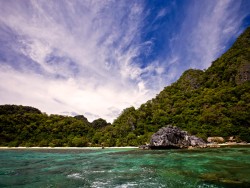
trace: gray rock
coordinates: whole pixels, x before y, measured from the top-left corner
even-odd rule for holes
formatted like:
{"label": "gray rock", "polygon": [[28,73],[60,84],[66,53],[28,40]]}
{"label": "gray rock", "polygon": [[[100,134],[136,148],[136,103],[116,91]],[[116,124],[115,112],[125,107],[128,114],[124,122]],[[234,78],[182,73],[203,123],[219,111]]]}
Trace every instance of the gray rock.
{"label": "gray rock", "polygon": [[150,149],[149,146],[150,145],[141,145],[140,144],[139,149],[147,150]]}
{"label": "gray rock", "polygon": [[152,149],[161,149],[180,148],[188,148],[189,146],[196,147],[206,147],[206,142],[202,140],[202,139],[195,136],[190,135],[185,131],[184,131],[179,128],[178,127],[169,125],[169,126],[161,128],[157,132],[153,134],[151,138],[149,147]]}

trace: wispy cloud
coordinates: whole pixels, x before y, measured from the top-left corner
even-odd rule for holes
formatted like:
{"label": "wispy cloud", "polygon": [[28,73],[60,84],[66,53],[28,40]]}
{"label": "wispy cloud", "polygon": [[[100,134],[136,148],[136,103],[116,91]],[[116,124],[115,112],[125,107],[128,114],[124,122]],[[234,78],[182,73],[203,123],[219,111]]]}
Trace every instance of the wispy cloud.
{"label": "wispy cloud", "polygon": [[[15,43],[8,55],[15,56],[18,61],[22,55],[30,62],[37,65],[29,68],[26,63],[17,67],[15,62],[11,61],[1,63],[1,77],[3,82],[1,82],[1,95],[5,96],[4,103],[12,103],[31,104],[49,113],[58,113],[69,110],[79,113],[96,114],[111,121],[114,117],[109,114],[114,111],[111,107],[116,106],[121,110],[129,105],[139,104],[143,102],[147,99],[147,89],[143,87],[144,82],[139,75],[144,71],[134,62],[134,58],[139,55],[141,42],[140,37],[141,24],[143,24],[143,5],[139,2],[133,2],[129,5],[125,2],[115,3],[111,1],[86,1],[82,2],[76,1],[50,1],[50,3],[39,1],[28,1],[24,4],[20,2],[12,1],[1,1],[1,16],[0,21],[2,26],[7,26],[13,32],[8,34],[15,37],[10,41],[6,41],[11,44]],[[7,70],[3,63],[8,64]]]}
{"label": "wispy cloud", "polygon": [[191,1],[180,7],[175,3],[169,3],[165,6],[151,8],[145,1],[108,1],[99,0],[75,1],[57,0],[48,2],[31,0],[23,1],[7,0],[0,0],[0,39],[1,43],[0,50],[0,104],[10,103],[34,106],[48,113],[72,114],[84,114],[91,121],[97,117],[101,117],[111,121],[125,108],[131,106],[138,106],[151,98],[165,86],[175,81],[184,70],[190,67],[205,68],[225,50],[229,38],[239,32],[240,20],[244,19],[244,13],[240,13],[240,1]]}
{"label": "wispy cloud", "polygon": [[[215,1],[210,4],[202,4],[198,7],[204,11],[202,15],[195,15],[200,18],[196,23],[195,30],[194,28],[192,32],[188,41],[190,45],[189,51],[191,55],[195,54],[195,58],[191,59],[190,66],[197,66],[203,68],[205,68],[209,66],[213,60],[215,60],[221,53],[225,51],[226,46],[225,45],[230,39],[236,35],[239,29],[242,20],[241,16],[237,13],[240,7],[240,3],[235,3],[231,0],[226,0],[224,1]],[[190,20],[194,18],[194,15]]]}
{"label": "wispy cloud", "polygon": [[180,25],[179,30],[175,30],[170,40],[170,50],[166,56],[166,67],[170,67],[166,73],[169,77],[170,83],[178,78],[185,69],[192,68],[203,69],[209,67],[213,61],[221,55],[227,49],[230,41],[238,36],[242,30],[241,27],[242,21],[248,13],[241,11],[241,1],[224,0],[214,1],[197,1],[193,0],[182,10],[184,14],[180,14],[183,18]]}

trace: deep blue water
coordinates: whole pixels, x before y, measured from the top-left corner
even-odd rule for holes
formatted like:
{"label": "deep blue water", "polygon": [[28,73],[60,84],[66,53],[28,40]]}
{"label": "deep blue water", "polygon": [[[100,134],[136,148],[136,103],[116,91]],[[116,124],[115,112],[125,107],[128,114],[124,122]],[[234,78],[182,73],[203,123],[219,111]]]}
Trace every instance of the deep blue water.
{"label": "deep blue water", "polygon": [[205,188],[212,187],[250,187],[250,148],[244,147],[239,148],[216,148],[193,150],[162,150],[158,151],[154,150],[122,149],[71,150],[47,149],[0,150],[0,187],[11,187],[16,188],[25,187],[29,188],[48,187],[103,187],[101,188],[112,187],[123,188],[130,187],[153,188],[164,187],[174,188],[193,187]]}

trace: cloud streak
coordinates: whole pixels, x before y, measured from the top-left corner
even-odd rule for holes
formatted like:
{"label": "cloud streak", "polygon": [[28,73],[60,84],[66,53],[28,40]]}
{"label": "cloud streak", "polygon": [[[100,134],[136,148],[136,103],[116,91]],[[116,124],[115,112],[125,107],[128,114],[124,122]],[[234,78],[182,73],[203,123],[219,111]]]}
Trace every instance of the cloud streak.
{"label": "cloud streak", "polygon": [[[9,60],[7,69],[2,65],[1,70],[5,70],[7,74],[1,71],[2,80],[8,79],[8,84],[1,85],[3,95],[8,94],[4,102],[10,103],[32,104],[49,113],[57,113],[71,109],[77,113],[98,114],[109,120],[114,118],[109,110],[112,106],[118,106],[120,110],[130,105],[138,104],[144,101],[147,94],[147,90],[143,87],[144,82],[139,76],[143,70],[132,60],[139,54],[140,48],[140,38],[139,33],[141,21],[143,17],[142,13],[143,9],[143,5],[136,3],[132,3],[129,7],[124,3],[116,3],[100,1],[86,1],[85,3],[77,2],[73,3],[68,1],[53,1],[48,4],[36,1],[30,1],[25,5],[12,1],[5,3],[2,9],[1,24],[11,28],[12,32],[7,34],[16,36],[15,40],[7,41],[11,44],[17,44],[11,50],[11,56],[16,56],[16,59],[20,59],[20,55],[26,57],[29,62],[35,66],[29,67],[24,63],[19,70],[15,63]],[[19,92],[15,85],[19,85],[28,92]],[[48,107],[41,105],[43,101],[46,101]],[[41,94],[40,99],[36,94]],[[42,96],[48,97],[45,100]]]}
{"label": "cloud streak", "polygon": [[[169,52],[165,57],[166,61],[164,62],[169,69],[166,73],[169,78],[170,83],[180,76],[183,71],[189,68],[193,68],[204,69],[210,66],[212,62],[228,49],[230,47],[231,41],[236,39],[242,31],[241,25],[243,20],[249,13],[244,11],[241,11],[243,3],[242,1],[222,0],[220,1],[192,1],[184,7],[182,18],[184,18],[181,22],[178,32],[174,31],[174,33],[170,38],[169,42],[170,46]],[[169,82],[165,83],[169,85]]]}
{"label": "cloud streak", "polygon": [[[181,6],[174,1],[164,6],[148,5],[146,1],[138,1],[122,2],[97,0],[93,1],[53,1],[49,2],[28,0],[23,2],[0,0],[0,39],[1,43],[0,52],[0,104],[10,103],[34,106],[48,113],[71,114],[83,114],[91,121],[99,117],[112,121],[123,109],[132,105],[137,107],[142,103],[150,99],[165,86],[175,81],[182,71],[190,67],[199,68],[205,68],[227,48],[229,38],[239,33],[241,22],[235,20],[243,20],[246,13],[240,13],[241,4],[233,1],[192,1]],[[176,12],[184,12],[177,15]]]}

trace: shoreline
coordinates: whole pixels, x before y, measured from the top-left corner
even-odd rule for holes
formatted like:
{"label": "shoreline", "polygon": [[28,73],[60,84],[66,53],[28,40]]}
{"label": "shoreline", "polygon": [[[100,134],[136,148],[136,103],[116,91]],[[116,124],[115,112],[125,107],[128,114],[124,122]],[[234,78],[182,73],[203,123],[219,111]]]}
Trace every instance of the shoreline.
{"label": "shoreline", "polygon": [[249,148],[250,144],[250,143],[238,143],[232,142],[234,143],[219,143],[221,144],[215,143],[209,143],[207,144],[207,148],[223,148],[227,147],[242,146],[248,146]]}
{"label": "shoreline", "polygon": [[246,145],[250,145],[250,143],[220,143],[222,144],[218,144],[216,145],[225,146],[230,146],[233,145],[231,146],[236,145],[244,145],[242,146]]}
{"label": "shoreline", "polygon": [[[43,149],[60,150],[89,150],[94,149],[92,150],[99,149],[140,149],[138,145],[138,147],[134,146],[115,147],[103,147],[105,148],[99,147],[25,147],[19,146],[21,147],[14,147],[2,146],[1,145],[0,150],[4,150],[8,149],[12,150],[33,149]],[[206,148],[220,147],[233,146],[250,146],[250,143],[223,143],[219,144],[215,143],[209,143]]]}
{"label": "shoreline", "polygon": [[80,150],[95,149],[136,149],[140,147],[129,146],[121,147],[103,147],[105,148],[99,147],[9,147],[5,146],[7,147],[2,146],[1,148],[0,146],[0,150],[3,149],[3,150],[6,149],[11,149],[15,150],[16,148],[16,150],[21,149],[54,149],[54,150],[59,149],[63,149],[67,150],[65,149],[72,150]]}

